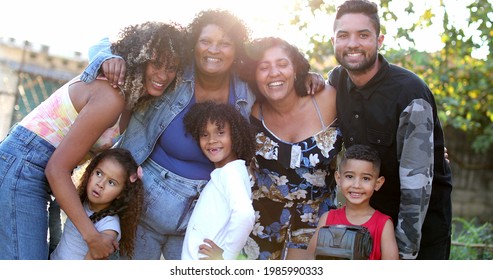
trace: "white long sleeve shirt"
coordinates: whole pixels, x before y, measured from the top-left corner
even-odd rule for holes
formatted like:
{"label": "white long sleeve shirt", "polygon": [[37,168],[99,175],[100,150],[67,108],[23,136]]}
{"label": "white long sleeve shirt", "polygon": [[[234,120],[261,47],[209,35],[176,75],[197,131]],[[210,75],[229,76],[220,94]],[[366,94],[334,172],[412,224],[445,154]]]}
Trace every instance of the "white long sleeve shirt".
{"label": "white long sleeve shirt", "polygon": [[204,244],[204,238],[210,239],[216,243],[220,248],[224,250],[223,257],[226,260],[236,259],[244,246],[249,235],[252,231],[255,219],[254,211],[251,198],[251,185],[247,169],[243,160],[236,160],[227,164],[221,168],[217,168],[211,172],[211,178],[200,195],[189,221],[184,241],[182,252],[182,260],[197,260],[205,256],[199,253],[199,245]]}

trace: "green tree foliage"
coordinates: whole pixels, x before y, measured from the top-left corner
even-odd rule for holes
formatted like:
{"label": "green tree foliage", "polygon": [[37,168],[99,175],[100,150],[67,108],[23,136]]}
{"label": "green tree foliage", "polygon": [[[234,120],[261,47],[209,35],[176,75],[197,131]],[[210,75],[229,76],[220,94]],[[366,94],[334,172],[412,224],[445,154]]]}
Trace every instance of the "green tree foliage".
{"label": "green tree foliage", "polygon": [[[435,95],[443,127],[450,126],[466,131],[473,150],[479,153],[487,153],[493,149],[493,7],[492,0],[480,0],[460,1],[440,0],[439,4],[422,10],[418,13],[415,5],[423,5],[423,3],[409,0],[398,0],[382,0],[376,2],[380,7],[382,30],[383,35],[390,27],[395,32],[392,38],[398,45],[390,47],[386,45],[381,49],[389,61],[410,69],[426,81]],[[333,54],[333,47],[330,41],[331,27],[327,34],[306,34],[310,39],[310,48],[307,52],[314,70],[326,73],[336,64]],[[293,11],[293,19],[291,23],[299,27],[300,32],[306,31],[309,24],[316,24],[318,15],[322,13],[335,14],[336,7],[333,1],[311,0],[299,0]],[[441,26],[441,40],[443,48],[435,52],[429,53],[417,50],[414,35],[432,26]],[[451,20],[450,12],[458,9],[467,12],[468,16],[465,24]],[[313,18],[299,17],[309,9]],[[417,19],[411,25],[403,17]],[[457,3],[462,3],[463,7],[456,7]],[[480,58],[477,53],[484,53]]]}
{"label": "green tree foliage", "polygon": [[453,218],[452,231],[452,245],[450,255],[450,259],[455,260],[489,260],[493,259],[493,248],[492,244],[493,240],[493,225],[489,222],[483,223],[479,223],[476,219],[468,220],[456,217]]}

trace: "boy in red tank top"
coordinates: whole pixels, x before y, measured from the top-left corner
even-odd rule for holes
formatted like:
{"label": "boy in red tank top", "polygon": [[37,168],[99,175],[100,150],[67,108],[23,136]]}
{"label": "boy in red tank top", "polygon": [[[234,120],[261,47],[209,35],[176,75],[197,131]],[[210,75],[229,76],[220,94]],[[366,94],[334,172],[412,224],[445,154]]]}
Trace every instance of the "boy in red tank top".
{"label": "boy in red tank top", "polygon": [[320,218],[317,230],[313,236],[306,251],[306,259],[314,259],[317,242],[318,231],[322,226],[339,224],[348,225],[359,225],[367,227],[373,240],[373,248],[369,259],[399,259],[398,250],[394,230],[394,226],[390,217],[371,207],[370,202],[370,198],[375,191],[378,191],[385,181],[384,177],[379,175],[381,161],[376,151],[372,147],[361,145],[353,145],[347,149],[341,160],[338,169],[335,174],[335,178],[338,186],[345,199],[345,204],[342,208],[331,210],[323,214]]}

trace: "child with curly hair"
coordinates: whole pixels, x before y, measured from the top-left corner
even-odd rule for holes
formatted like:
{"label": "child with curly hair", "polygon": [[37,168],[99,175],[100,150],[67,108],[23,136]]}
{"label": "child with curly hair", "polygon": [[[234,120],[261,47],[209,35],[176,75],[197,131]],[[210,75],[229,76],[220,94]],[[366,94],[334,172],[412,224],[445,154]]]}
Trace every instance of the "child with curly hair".
{"label": "child with curly hair", "polygon": [[[121,148],[114,148],[102,152],[95,157],[86,168],[78,188],[79,196],[85,211],[99,232],[110,236],[120,242],[120,251],[129,256],[133,255],[135,233],[142,209],[143,199],[142,173],[129,151]],[[93,259],[88,252],[88,247],[82,236],[70,219],[66,219],[62,236],[59,244],[51,255],[51,260],[82,259]]]}
{"label": "child with curly hair", "polygon": [[251,182],[247,167],[254,155],[254,135],[247,120],[229,104],[217,104],[211,101],[201,103],[195,103],[184,118],[185,129],[199,144],[202,151],[210,161],[214,163],[215,168],[211,173],[211,178],[201,193],[189,221],[185,235],[182,251],[182,259],[186,260],[209,259],[236,259],[252,231],[255,219],[251,198]]}

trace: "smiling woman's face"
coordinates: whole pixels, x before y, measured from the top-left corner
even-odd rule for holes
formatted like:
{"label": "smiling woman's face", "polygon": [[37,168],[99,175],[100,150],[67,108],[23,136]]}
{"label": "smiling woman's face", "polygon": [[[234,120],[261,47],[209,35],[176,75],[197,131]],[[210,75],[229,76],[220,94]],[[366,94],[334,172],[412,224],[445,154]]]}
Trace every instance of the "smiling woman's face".
{"label": "smiling woman's face", "polygon": [[256,69],[256,80],[258,88],[262,95],[268,100],[275,101],[284,98],[289,92],[295,92],[294,83],[294,67],[292,62],[286,51],[281,46],[275,46],[265,50],[261,59],[258,61]]}
{"label": "smiling woman's face", "polygon": [[205,26],[199,36],[195,45],[195,61],[197,69],[200,73],[210,75],[223,75],[231,70],[235,57],[235,46],[233,42],[219,26],[212,24],[210,24]]}

